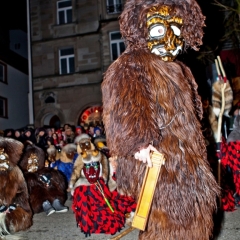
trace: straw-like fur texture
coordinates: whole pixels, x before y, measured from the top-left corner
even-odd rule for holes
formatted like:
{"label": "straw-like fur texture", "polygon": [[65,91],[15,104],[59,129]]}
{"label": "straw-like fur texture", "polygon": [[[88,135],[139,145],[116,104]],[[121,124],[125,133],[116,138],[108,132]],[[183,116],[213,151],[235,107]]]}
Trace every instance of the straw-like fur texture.
{"label": "straw-like fur texture", "polygon": [[103,119],[105,126],[108,147],[112,156],[118,156],[117,180],[118,190],[125,194],[130,194],[137,199],[140,191],[146,166],[133,158],[135,152],[151,143],[157,150],[165,155],[166,161],[162,167],[157,184],[146,230],[140,233],[139,239],[178,240],[208,240],[212,232],[213,224],[212,215],[216,207],[216,199],[219,192],[219,188],[209,166],[207,159],[205,142],[201,130],[200,121],[202,117],[202,106],[200,98],[197,92],[197,86],[190,69],[180,62],[164,62],[157,56],[151,53],[146,47],[146,32],[144,23],[146,19],[146,9],[153,5],[166,3],[170,4],[177,3],[176,10],[184,20],[185,27],[183,31],[187,44],[193,48],[201,44],[203,20],[200,9],[195,1],[163,1],[159,0],[153,1],[135,1],[129,0],[126,4],[120,19],[121,30],[128,44],[126,51],[113,63],[105,73],[102,85],[103,105]]}
{"label": "straw-like fur texture", "polygon": [[5,171],[0,171],[0,205],[4,205],[8,207],[13,204],[16,204],[16,209],[5,215],[5,216],[1,221],[1,228],[3,231],[5,227],[5,233],[12,233],[25,230],[29,228],[32,224],[32,213],[31,208],[29,203],[29,199],[27,187],[24,177],[19,167],[16,165],[18,162],[22,153],[23,145],[22,143],[16,140],[10,138],[6,138],[0,137],[0,148],[3,148],[5,153],[9,156],[10,168]]}

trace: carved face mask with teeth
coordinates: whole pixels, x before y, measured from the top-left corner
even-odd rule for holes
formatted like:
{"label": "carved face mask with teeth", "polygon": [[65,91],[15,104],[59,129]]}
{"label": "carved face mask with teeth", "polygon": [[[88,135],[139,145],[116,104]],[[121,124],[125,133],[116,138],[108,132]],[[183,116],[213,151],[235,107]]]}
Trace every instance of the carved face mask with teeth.
{"label": "carved face mask with teeth", "polygon": [[157,55],[164,61],[173,61],[182,50],[184,41],[183,37],[181,35],[181,28],[183,24],[183,20],[180,18],[174,15],[174,11],[168,6],[162,6],[158,8],[156,7],[151,8],[147,15],[148,40],[147,39],[148,44],[148,48],[149,48],[151,52]]}

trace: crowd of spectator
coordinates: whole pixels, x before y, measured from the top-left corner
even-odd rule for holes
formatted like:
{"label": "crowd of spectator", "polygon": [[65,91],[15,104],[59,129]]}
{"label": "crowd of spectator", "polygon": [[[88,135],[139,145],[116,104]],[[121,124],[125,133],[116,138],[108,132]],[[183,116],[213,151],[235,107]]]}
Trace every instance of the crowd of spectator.
{"label": "crowd of spectator", "polygon": [[30,141],[37,146],[41,148],[46,152],[46,151],[50,145],[54,145],[59,152],[65,145],[70,143],[74,143],[76,137],[83,133],[87,133],[91,138],[93,143],[96,138],[105,138],[104,129],[103,125],[92,125],[76,126],[66,123],[61,127],[57,129],[53,127],[45,126],[36,128],[30,127],[19,129],[15,129],[11,128],[0,131],[0,135],[18,140],[23,143]]}

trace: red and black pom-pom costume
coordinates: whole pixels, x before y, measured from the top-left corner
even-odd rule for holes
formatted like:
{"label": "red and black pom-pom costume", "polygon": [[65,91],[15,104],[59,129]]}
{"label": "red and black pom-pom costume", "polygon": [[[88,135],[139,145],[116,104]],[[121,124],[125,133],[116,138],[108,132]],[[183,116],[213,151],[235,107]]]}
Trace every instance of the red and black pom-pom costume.
{"label": "red and black pom-pom costume", "polygon": [[230,142],[228,145],[225,138],[222,138],[221,148],[220,155],[218,158],[221,158],[221,180],[222,196],[221,201],[222,199],[222,209],[225,211],[234,211],[235,209],[235,204],[233,194],[234,196],[234,190],[235,188],[233,178],[231,171],[233,164],[230,157],[229,156],[230,151],[229,153]]}
{"label": "red and black pom-pom costume", "polygon": [[[93,233],[97,233],[114,234],[119,231],[124,227],[125,221],[125,214],[129,212],[134,211],[136,206],[132,198],[125,197],[127,198],[121,196],[116,192],[111,193],[104,181],[103,178],[99,178],[98,182],[100,184],[105,196],[108,200],[114,211],[113,213],[105,201],[103,196],[95,184],[87,185],[81,185],[77,187],[74,191],[73,198],[73,203],[72,208],[75,214],[76,219],[77,223],[81,230],[87,236]],[[131,205],[129,201],[133,201]]]}
{"label": "red and black pom-pom costume", "polygon": [[[235,190],[235,196],[240,196],[240,141],[235,141],[233,142],[229,142],[227,148],[227,156],[230,168],[231,168],[232,174]],[[236,206],[240,206],[240,198],[236,199],[235,197],[235,202]]]}
{"label": "red and black pom-pom costume", "polygon": [[[114,201],[117,201],[120,207],[120,211],[122,209],[125,213],[129,213],[133,211],[135,211],[137,203],[136,202],[133,197],[129,196],[121,195],[118,193],[117,189],[116,189],[111,192],[112,194],[112,199],[114,199]],[[113,173],[112,179],[115,181],[116,181],[116,173]]]}

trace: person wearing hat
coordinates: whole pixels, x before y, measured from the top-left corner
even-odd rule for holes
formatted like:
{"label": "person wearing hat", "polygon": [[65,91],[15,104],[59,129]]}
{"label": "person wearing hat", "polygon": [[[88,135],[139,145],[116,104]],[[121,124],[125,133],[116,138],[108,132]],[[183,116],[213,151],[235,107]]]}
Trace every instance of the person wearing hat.
{"label": "person wearing hat", "polygon": [[82,134],[83,132],[84,134],[83,128],[81,126],[77,126],[75,130],[75,135],[78,136]]}

